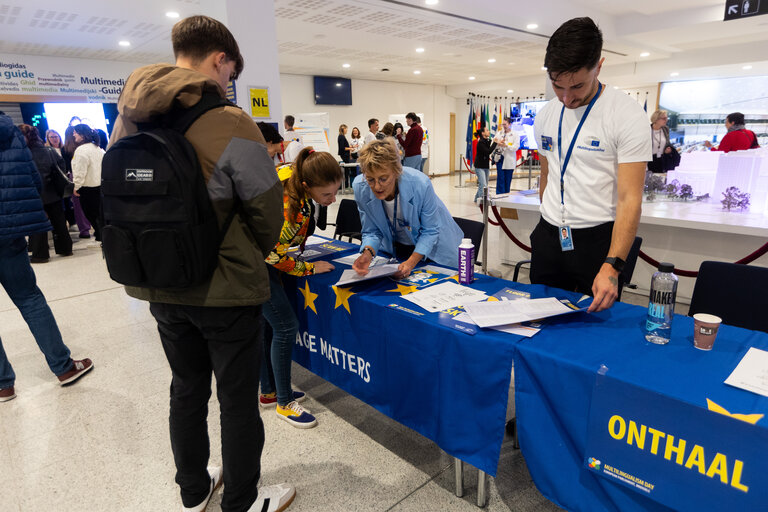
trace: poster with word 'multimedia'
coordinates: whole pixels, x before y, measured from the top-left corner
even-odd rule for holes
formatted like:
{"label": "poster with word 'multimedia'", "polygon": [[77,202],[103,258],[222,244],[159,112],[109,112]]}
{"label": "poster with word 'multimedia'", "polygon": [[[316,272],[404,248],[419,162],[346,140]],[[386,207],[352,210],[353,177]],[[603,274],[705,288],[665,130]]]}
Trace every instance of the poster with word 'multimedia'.
{"label": "poster with word 'multimedia'", "polygon": [[56,97],[70,97],[77,101],[112,103],[116,102],[125,84],[126,79],[132,71],[143,65],[137,63],[88,60],[0,54],[0,97],[5,95],[16,96],[22,95]]}

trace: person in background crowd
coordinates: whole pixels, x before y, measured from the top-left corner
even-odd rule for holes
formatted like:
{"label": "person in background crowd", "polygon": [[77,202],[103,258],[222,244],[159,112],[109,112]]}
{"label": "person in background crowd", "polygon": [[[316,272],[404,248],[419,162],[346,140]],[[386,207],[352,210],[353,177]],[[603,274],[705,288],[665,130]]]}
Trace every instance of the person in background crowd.
{"label": "person in background crowd", "polygon": [[103,130],[99,129],[94,130],[94,131],[98,137],[98,141],[97,145],[103,150],[106,151],[108,143],[108,137],[107,133]]}
{"label": "person in background crowd", "polygon": [[[232,218],[219,246],[218,265],[207,282],[190,288],[168,289],[125,287],[129,296],[148,301],[172,374],[170,409],[170,435],[183,511],[205,511],[213,492],[223,483],[222,512],[275,512],[285,510],[295,498],[295,488],[283,484],[259,488],[264,432],[258,404],[259,375],[262,355],[262,305],[270,296],[265,258],[278,239],[281,224],[282,188],[259,129],[248,114],[235,106],[220,106],[202,115],[192,123],[185,136],[196,152],[212,206],[221,229]],[[128,78],[118,101],[119,114],[113,129],[111,145],[137,131],[137,125],[170,112],[174,107],[191,108],[209,93],[224,98],[227,85],[241,74],[244,62],[234,36],[223,23],[206,16],[191,16],[176,23],[170,33],[177,64],[154,64],[134,70]],[[208,405],[211,395],[212,376],[216,377],[216,391],[221,411],[221,452],[223,467],[207,467],[210,455]]]}
{"label": "person in background crowd", "polygon": [[315,417],[298,403],[306,397],[303,392],[291,390],[291,353],[299,327],[298,321],[282,284],[282,275],[305,276],[332,271],[335,267],[327,261],[306,262],[288,252],[292,248],[299,247],[301,251],[306,240],[314,231],[314,203],[326,207],[334,202],[342,177],[338,162],[328,153],[315,151],[309,147],[302,150],[297,159],[289,169],[288,176],[283,181],[283,224],[279,241],[267,257],[271,297],[263,306],[263,313],[272,330],[271,338],[265,338],[264,348],[265,356],[262,362],[260,405],[268,408],[276,403],[276,413],[279,418],[298,428],[311,428],[317,424]]}
{"label": "person in background crowd", "polygon": [[403,166],[419,170],[421,169],[421,147],[423,139],[423,131],[416,121],[418,116],[413,112],[409,112],[406,116],[406,124],[410,127],[405,137],[400,136],[396,138],[401,144],[404,150]]}
{"label": "person in background crowd", "polygon": [[369,132],[365,134],[364,141],[364,146],[371,142],[377,139],[376,135],[379,130],[379,123],[378,119],[372,118],[368,120],[368,124]]}
{"label": "person in background crowd", "polygon": [[389,137],[394,138],[394,126],[391,122],[386,122],[383,126],[380,131],[376,135],[376,140],[383,140]]}
{"label": "person in background crowd", "polygon": [[[300,149],[296,150],[296,155],[304,147],[302,138],[299,133],[294,130],[295,118],[291,115],[286,115],[284,119],[285,136],[285,140],[288,141],[288,145],[290,145],[290,142],[295,141],[300,144]],[[287,160],[292,162],[293,160]]]}
{"label": "person in background crowd", "polygon": [[367,144],[358,157],[363,172],[353,183],[354,192],[362,223],[362,242],[360,255],[352,265],[357,274],[366,275],[371,262],[380,249],[401,261],[396,278],[402,278],[408,276],[417,263],[425,259],[431,260],[440,265],[457,268],[457,249],[463,237],[463,233],[445,206],[437,196],[428,177],[417,170],[402,166],[393,139],[388,139]]}
{"label": "person in background crowd", "polygon": [[517,151],[520,145],[520,135],[512,126],[512,121],[509,117],[505,117],[502,123],[503,130],[497,133],[494,141],[504,146],[502,158],[497,165],[497,171],[496,194],[504,194],[510,191],[512,177],[517,164]]}
{"label": "person in background crowd", "polygon": [[[45,146],[51,147],[55,149],[60,156],[61,154],[61,149],[63,146],[63,142],[59,133],[54,130],[50,129],[45,132]],[[61,169],[65,170],[64,165]]]}
{"label": "person in background crowd", "polygon": [[[33,160],[41,179],[42,186],[40,194],[44,209],[53,228],[53,237],[55,252],[61,256],[72,256],[72,241],[67,228],[62,201],[63,197],[58,193],[53,183],[52,173],[62,171],[64,166],[63,159],[53,148],[45,146],[36,127],[23,123],[19,128],[23,135],[32,154]],[[33,254],[29,260],[33,263],[43,263],[49,260],[48,232],[41,232],[30,235],[29,244]]]}
{"label": "person in background crowd", "polygon": [[[36,284],[36,278],[27,254],[25,236],[48,232],[51,228],[39,196],[42,185],[39,174],[26,147],[25,139],[10,117],[0,111],[0,215],[0,284],[22,314],[51,371],[57,376],[60,385],[71,384],[94,368],[91,359],[72,360],[70,351],[63,341],[60,330],[43,294]],[[0,341],[0,403],[15,399],[15,374]]]}
{"label": "person in background crowd", "polygon": [[401,158],[401,162],[404,157],[404,151],[403,147],[398,139],[400,137],[405,133],[404,126],[398,122],[394,124],[394,131],[393,136],[395,137],[396,145],[398,149],[398,152]]}
{"label": "person in background crowd", "polygon": [[758,148],[759,144],[755,133],[745,128],[745,115],[739,112],[730,113],[726,118],[725,125],[728,131],[717,148],[713,147],[710,141],[705,141],[704,145],[714,151],[720,151],[727,152]]}
{"label": "person in background crowd", "polygon": [[474,200],[475,204],[479,198],[483,197],[483,190],[488,184],[490,164],[490,158],[491,152],[497,147],[497,142],[491,143],[490,136],[490,132],[488,126],[481,126],[476,135],[478,139],[477,148],[477,152],[474,166],[478,181],[478,188]]}
{"label": "person in background crowd", "polygon": [[[73,194],[71,198],[74,212],[74,219],[78,229],[80,239],[90,239],[91,224],[86,217],[81,205],[80,198]],[[68,126],[65,131],[65,135],[64,144],[61,150],[62,157],[64,161],[66,171],[72,179],[72,169],[71,164],[75,149],[77,147],[74,136],[74,126]]]}
{"label": "person in background crowd", "polygon": [[350,163],[351,159],[351,149],[350,144],[346,136],[348,129],[347,124],[341,124],[339,127],[339,134],[337,138],[338,148],[338,154],[344,163]]}
{"label": "person in background crowd", "polygon": [[86,124],[75,125],[73,135],[76,146],[72,160],[73,181],[75,185],[74,196],[79,197],[83,212],[94,229],[95,240],[101,243],[101,232],[99,219],[101,203],[101,164],[104,152],[98,145],[98,135]]}
{"label": "person in background crowd", "polygon": [[673,149],[670,144],[669,129],[667,126],[668,114],[667,110],[656,110],[650,117],[652,132],[651,130],[652,150],[652,160],[647,163],[648,170],[654,173],[662,173],[667,171],[663,167],[662,154],[670,154]]}
{"label": "person in background crowd", "polygon": [[536,117],[534,126],[541,161],[540,196],[542,217],[530,237],[532,250],[530,282],[595,296],[588,311],[602,311],[612,306],[622,285],[624,262],[634,241],[640,218],[646,163],[651,160],[651,144],[647,114],[635,100],[613,87],[604,87],[598,78],[602,65],[602,33],[592,19],[584,17],[566,21],[552,34],[547,47],[544,64],[556,96],[543,107]]}
{"label": "person in background crowd", "polygon": [[361,137],[360,131],[357,127],[353,127],[351,134],[351,149],[352,147],[351,156],[351,161],[356,162],[359,152],[362,148],[364,143]]}
{"label": "person in background crowd", "polygon": [[424,173],[424,168],[429,157],[429,133],[427,129],[422,124],[421,118],[418,115],[416,121],[422,129],[423,133],[423,136],[421,148],[421,154],[422,158],[420,166],[420,171]]}

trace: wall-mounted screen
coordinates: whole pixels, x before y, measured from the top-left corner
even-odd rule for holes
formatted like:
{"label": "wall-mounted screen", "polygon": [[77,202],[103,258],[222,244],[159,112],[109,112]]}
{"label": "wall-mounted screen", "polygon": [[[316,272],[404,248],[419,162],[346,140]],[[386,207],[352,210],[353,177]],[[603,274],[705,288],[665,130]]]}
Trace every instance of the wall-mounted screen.
{"label": "wall-mounted screen", "polygon": [[343,78],[322,76],[314,76],[314,96],[316,105],[352,105],[352,101],[351,80]]}

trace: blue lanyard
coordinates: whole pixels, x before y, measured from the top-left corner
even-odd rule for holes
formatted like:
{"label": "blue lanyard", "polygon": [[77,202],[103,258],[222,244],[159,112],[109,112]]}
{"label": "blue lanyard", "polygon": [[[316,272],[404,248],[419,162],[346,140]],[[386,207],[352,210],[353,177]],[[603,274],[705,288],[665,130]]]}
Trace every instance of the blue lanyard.
{"label": "blue lanyard", "polygon": [[559,121],[558,136],[558,152],[561,165],[560,179],[561,197],[561,204],[563,207],[563,222],[565,221],[564,216],[564,178],[569,161],[576,141],[583,125],[596,101],[601,94],[602,84],[598,82],[598,88],[597,92],[588,105],[577,127],[570,144],[564,160],[562,158],[562,154],[561,150],[562,146],[562,124],[565,105],[562,107]]}
{"label": "blue lanyard", "polygon": [[389,225],[392,236],[393,246],[394,248],[394,243],[396,240],[397,213],[398,202],[398,198],[399,194],[397,188],[396,187],[395,191],[393,218],[390,222],[390,220],[386,210],[385,202],[382,199],[382,206],[384,210],[385,217]]}

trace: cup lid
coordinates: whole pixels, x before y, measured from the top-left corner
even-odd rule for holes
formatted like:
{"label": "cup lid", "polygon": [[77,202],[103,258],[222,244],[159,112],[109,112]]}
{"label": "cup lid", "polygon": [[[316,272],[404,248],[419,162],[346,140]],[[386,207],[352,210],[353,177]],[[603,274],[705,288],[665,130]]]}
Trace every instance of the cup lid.
{"label": "cup lid", "polygon": [[693,314],[693,318],[701,322],[717,324],[722,323],[722,319],[719,317],[711,314],[701,313]]}

